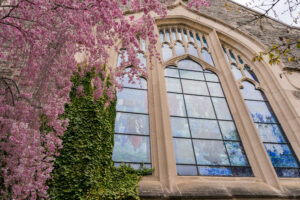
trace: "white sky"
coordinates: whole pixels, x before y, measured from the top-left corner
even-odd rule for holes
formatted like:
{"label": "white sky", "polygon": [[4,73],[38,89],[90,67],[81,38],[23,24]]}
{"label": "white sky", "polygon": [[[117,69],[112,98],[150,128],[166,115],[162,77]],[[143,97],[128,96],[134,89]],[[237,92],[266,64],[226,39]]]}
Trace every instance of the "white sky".
{"label": "white sky", "polygon": [[[296,25],[293,21],[293,18],[291,17],[289,12],[286,12],[282,14],[282,12],[286,11],[288,9],[288,5],[284,2],[286,2],[286,0],[282,0],[278,2],[278,3],[274,8],[278,16],[279,17],[275,17],[271,10],[269,13],[269,16],[281,21],[289,25],[300,27],[300,19],[299,17],[298,22]],[[248,4],[248,8],[249,7],[262,12],[262,10],[257,9],[259,8],[254,8],[255,5],[259,5],[264,1],[262,0],[254,0],[254,3],[256,3],[249,6]],[[253,0],[231,0],[233,1],[243,5],[246,6],[247,2],[249,5],[249,2],[253,2]],[[295,17],[300,15],[300,6],[298,6],[298,7],[293,13]],[[266,0],[265,2],[267,2]]]}

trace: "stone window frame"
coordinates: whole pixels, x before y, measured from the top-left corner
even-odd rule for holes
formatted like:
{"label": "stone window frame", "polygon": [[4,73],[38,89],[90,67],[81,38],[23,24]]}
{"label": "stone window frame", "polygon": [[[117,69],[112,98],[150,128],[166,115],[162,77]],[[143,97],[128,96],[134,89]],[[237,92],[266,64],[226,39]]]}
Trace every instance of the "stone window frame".
{"label": "stone window frame", "polygon": [[[159,35],[159,26],[170,26],[183,25],[188,26],[207,35],[206,39],[215,65],[215,68],[200,59],[187,54],[182,55],[169,60],[164,63],[153,57],[151,63],[147,58],[148,74],[148,97],[151,134],[150,139],[152,162],[154,173],[150,176],[143,177],[139,184],[140,193],[142,197],[175,196],[194,195],[191,193],[196,193],[201,196],[238,196],[251,195],[248,191],[259,192],[259,195],[274,196],[280,196],[284,188],[300,184],[300,178],[278,178],[263,145],[240,91],[241,84],[236,82],[222,48],[223,43],[230,45],[234,49],[239,49],[240,54],[249,61],[253,57],[254,53],[258,49],[262,49],[263,45],[247,35],[237,30],[233,30],[222,22],[207,16],[207,19],[201,20],[191,17],[196,14],[192,12],[189,16],[182,16],[175,12],[175,14],[169,13],[166,19],[157,19],[156,33]],[[176,64],[177,61],[185,58],[189,58],[202,65],[203,68],[210,70],[218,75],[242,141],[251,167],[255,177],[247,177],[177,176],[175,156],[173,145],[169,114],[166,88],[164,76],[164,68],[169,65]],[[298,159],[300,158],[300,136],[295,134],[297,130],[300,130],[300,124],[296,122],[291,122],[287,120],[297,118],[290,101],[287,98],[284,90],[276,77],[280,72],[273,70],[265,61],[258,63],[251,64],[251,69],[256,75],[260,81],[260,85],[256,88],[263,91],[267,97],[291,144]],[[224,27],[233,32],[228,34],[222,27]],[[157,49],[161,53],[161,47],[158,41]],[[209,25],[206,20],[215,23]],[[237,34],[240,38],[234,38]]]}

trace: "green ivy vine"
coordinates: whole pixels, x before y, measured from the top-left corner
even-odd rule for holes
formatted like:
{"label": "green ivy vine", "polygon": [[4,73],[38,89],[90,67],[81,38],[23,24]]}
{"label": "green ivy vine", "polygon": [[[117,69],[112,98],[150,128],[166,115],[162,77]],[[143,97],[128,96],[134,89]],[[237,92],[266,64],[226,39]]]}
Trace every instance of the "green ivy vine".
{"label": "green ivy vine", "polygon": [[[109,77],[104,79],[100,74],[96,74],[94,69],[82,76],[77,73],[71,79],[73,86],[70,93],[70,103],[65,106],[65,112],[62,117],[69,119],[69,124],[63,136],[63,147],[60,151],[60,155],[56,158],[52,175],[53,178],[49,181],[49,195],[51,199],[63,200],[64,199],[77,200],[89,199],[96,200],[139,199],[138,190],[138,183],[141,177],[152,172],[152,170],[142,168],[137,171],[126,165],[122,165],[116,169],[112,159],[112,155],[114,139],[114,124],[116,112],[116,100],[112,101],[108,107],[104,107],[107,100],[105,95],[98,100],[95,100],[92,95],[95,88],[91,85],[91,80],[97,76],[106,81],[106,84],[110,84]],[[82,84],[84,96],[76,94],[77,89]]]}

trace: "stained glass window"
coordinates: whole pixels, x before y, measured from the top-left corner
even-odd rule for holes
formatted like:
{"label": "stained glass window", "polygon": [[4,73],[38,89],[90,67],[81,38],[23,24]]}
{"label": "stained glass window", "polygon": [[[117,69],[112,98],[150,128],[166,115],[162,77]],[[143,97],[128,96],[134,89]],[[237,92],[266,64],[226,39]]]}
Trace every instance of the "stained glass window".
{"label": "stained glass window", "polygon": [[114,161],[116,166],[118,166],[122,163],[125,163],[129,165],[134,168],[139,168],[142,164],[146,167],[151,168],[150,141],[150,130],[149,126],[147,85],[147,81],[142,78],[139,80],[134,80],[134,83],[129,83],[127,76],[124,76],[122,80],[124,87],[123,91],[118,91],[117,96],[117,104],[116,108],[117,112],[115,122],[114,148],[112,157]]}
{"label": "stained glass window", "polygon": [[189,59],[178,61],[178,66],[170,66],[165,69],[165,75],[170,116],[177,170],[178,175],[193,176],[201,175],[206,176],[253,176],[252,171],[250,167],[235,125],[228,107],[227,102],[217,75],[210,71],[204,70],[201,65]]}
{"label": "stained glass window", "polygon": [[278,176],[281,177],[300,177],[300,167],[299,162],[294,154],[289,142],[286,137],[268,101],[263,93],[255,88],[253,84],[247,81],[245,81],[241,90],[241,92],[244,98],[254,122],[260,135],[262,141]]}

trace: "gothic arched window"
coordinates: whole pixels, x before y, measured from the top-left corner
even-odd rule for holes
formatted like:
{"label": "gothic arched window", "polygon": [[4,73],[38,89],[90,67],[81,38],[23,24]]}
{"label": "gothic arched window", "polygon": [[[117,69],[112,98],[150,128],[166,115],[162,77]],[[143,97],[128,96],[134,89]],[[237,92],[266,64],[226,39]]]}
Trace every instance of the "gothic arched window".
{"label": "gothic arched window", "polygon": [[170,117],[176,161],[177,171],[178,175],[228,176],[251,176],[253,175],[246,156],[238,133],[217,75],[211,71],[203,69],[201,65],[189,59],[185,59],[178,62],[178,66],[168,66],[165,70],[166,85],[169,107]]}

